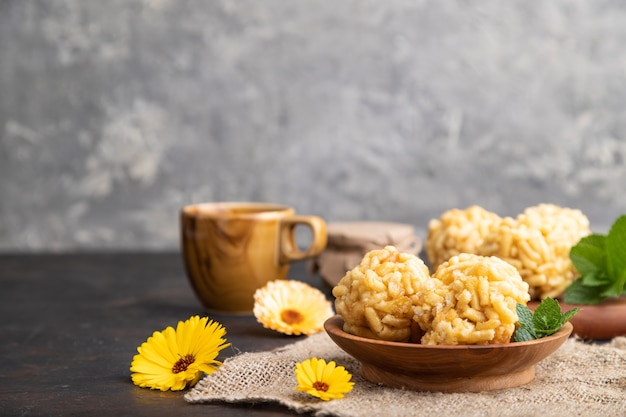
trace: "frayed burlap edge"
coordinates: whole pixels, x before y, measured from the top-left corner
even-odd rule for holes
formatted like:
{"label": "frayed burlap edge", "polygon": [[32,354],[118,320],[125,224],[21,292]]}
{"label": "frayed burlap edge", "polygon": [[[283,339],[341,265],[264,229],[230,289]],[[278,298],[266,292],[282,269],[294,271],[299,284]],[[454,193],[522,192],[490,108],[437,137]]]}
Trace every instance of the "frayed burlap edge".
{"label": "frayed burlap edge", "polygon": [[[327,334],[320,333],[274,351],[242,354],[227,359],[219,371],[203,379],[184,396],[189,403],[244,403],[275,402],[299,413],[309,412],[317,416],[359,417],[377,415],[412,416],[417,414],[471,416],[622,416],[626,415],[626,337],[620,337],[607,344],[592,344],[571,338],[554,353],[536,366],[536,378],[527,385],[505,390],[480,393],[424,393],[382,387],[364,380],[359,373],[360,364],[334,344]],[[341,400],[322,401],[295,390],[295,363],[312,357],[333,360],[353,374],[354,389]]]}

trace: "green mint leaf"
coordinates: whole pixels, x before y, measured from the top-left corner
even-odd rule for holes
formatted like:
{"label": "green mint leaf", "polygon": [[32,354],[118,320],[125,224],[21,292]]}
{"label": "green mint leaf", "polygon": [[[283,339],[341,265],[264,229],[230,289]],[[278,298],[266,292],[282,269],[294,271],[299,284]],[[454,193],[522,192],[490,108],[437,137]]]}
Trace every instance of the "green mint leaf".
{"label": "green mint leaf", "polygon": [[563,297],[563,302],[570,304],[596,304],[602,301],[606,297],[602,294],[604,286],[584,286],[584,278],[579,278],[572,283],[564,292]]}
{"label": "green mint leaf", "polygon": [[583,282],[582,282],[584,286],[592,287],[607,286],[611,284],[610,278],[605,275],[602,271],[598,271],[594,272],[588,273],[581,277]]}
{"label": "green mint leaf", "polygon": [[626,214],[618,218],[612,226],[608,234],[606,242],[606,246],[608,274],[612,279],[622,284],[618,295],[621,294],[626,276]]}
{"label": "green mint leaf", "polygon": [[513,336],[513,341],[515,342],[519,342],[528,341],[536,339],[525,327],[520,327],[518,328],[517,328]]}
{"label": "green mint leaf", "polygon": [[533,313],[528,307],[518,303],[516,306],[516,311],[518,315],[518,320],[517,327],[512,339],[513,341],[518,342],[537,339],[551,335],[555,333],[577,313],[581,309],[575,308],[570,310],[562,314],[560,308],[558,301],[548,297],[539,304]]}
{"label": "green mint leaf", "polygon": [[519,324],[527,328],[531,329],[534,327],[533,322],[533,314],[531,310],[527,306],[517,303],[516,308],[516,312],[518,316],[518,320]]}
{"label": "green mint leaf", "polygon": [[536,334],[541,337],[542,335],[547,336],[552,334],[558,330],[562,326],[561,319],[561,312],[560,307],[557,301],[549,297],[542,301],[536,309],[533,315],[533,322]]}
{"label": "green mint leaf", "polygon": [[574,308],[572,309],[571,309],[561,315],[561,321],[562,325],[566,323],[576,314],[580,311],[580,308]]}
{"label": "green mint leaf", "polygon": [[524,341],[537,339],[535,332],[533,321],[533,313],[527,306],[517,303],[516,306],[516,312],[518,316],[518,325],[515,332],[513,336],[513,341]]}
{"label": "green mint leaf", "polygon": [[598,272],[599,271],[604,271],[607,269],[606,250],[605,251],[607,236],[597,234],[593,234],[582,238],[575,246],[573,246],[570,250],[569,256],[572,263],[581,276]]}
{"label": "green mint leaf", "polygon": [[626,284],[626,214],[617,219],[610,229],[606,242],[607,264],[608,273],[611,279],[611,284],[603,291],[603,295],[607,297],[619,297],[624,291]]}
{"label": "green mint leaf", "polygon": [[606,236],[597,234],[593,234],[583,238],[571,248],[569,256],[575,268],[581,276],[581,279],[575,281],[564,292],[564,302],[578,304],[596,304],[608,297],[618,297],[626,293],[626,215],[621,215],[614,223]]}
{"label": "green mint leaf", "polygon": [[614,280],[604,287],[601,293],[604,297],[619,297],[622,293],[624,289],[624,284],[625,282],[624,277],[619,277]]}

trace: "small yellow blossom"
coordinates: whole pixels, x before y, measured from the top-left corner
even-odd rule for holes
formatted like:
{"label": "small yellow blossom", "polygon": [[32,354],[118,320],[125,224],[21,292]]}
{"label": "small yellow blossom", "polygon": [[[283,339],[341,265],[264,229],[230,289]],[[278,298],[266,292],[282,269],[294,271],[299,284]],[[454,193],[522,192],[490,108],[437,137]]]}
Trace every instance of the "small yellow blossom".
{"label": "small yellow blossom", "polygon": [[326,320],[333,316],[334,312],[331,303],[322,292],[301,281],[287,280],[276,280],[270,282],[255,292],[253,312],[257,320],[265,327],[283,333],[291,335],[298,335],[302,334],[309,335],[321,331]]}
{"label": "small yellow blossom", "polygon": [[199,380],[203,373],[210,374],[217,370],[222,363],[216,360],[219,351],[231,345],[223,337],[226,333],[225,328],[220,324],[205,317],[194,316],[184,322],[180,321],[176,328],[168,327],[160,332],[156,332],[137,348],[138,353],[133,358],[130,369],[133,383],[139,386],[164,391],[169,390],[181,390],[188,386],[192,386]]}
{"label": "small yellow blossom", "polygon": [[336,366],[334,360],[328,363],[323,359],[314,358],[297,363],[295,372],[298,385],[295,389],[326,401],[333,399],[338,399],[343,398],[345,394],[351,391],[355,383],[350,381],[352,375],[342,366]]}

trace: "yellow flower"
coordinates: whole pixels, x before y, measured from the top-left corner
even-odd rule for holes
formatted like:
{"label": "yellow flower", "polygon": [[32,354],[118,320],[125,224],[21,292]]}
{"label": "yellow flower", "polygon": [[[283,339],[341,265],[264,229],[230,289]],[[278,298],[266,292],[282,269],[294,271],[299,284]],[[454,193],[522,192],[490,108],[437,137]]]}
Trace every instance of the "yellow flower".
{"label": "yellow flower", "polygon": [[336,362],[332,361],[327,364],[324,359],[319,359],[315,357],[296,364],[296,368],[295,372],[298,385],[295,389],[326,401],[333,399],[340,399],[353,388],[354,382],[350,382],[352,375],[342,366],[336,366]]}
{"label": "yellow flower", "polygon": [[220,350],[230,346],[223,337],[226,333],[225,328],[220,324],[205,317],[194,316],[184,322],[179,321],[176,330],[170,326],[161,332],[156,332],[137,348],[138,353],[133,358],[130,369],[133,383],[139,386],[164,391],[169,390],[181,390],[188,386],[192,386],[199,380],[203,373],[210,374],[217,370],[221,363],[216,358]]}
{"label": "yellow flower", "polygon": [[274,280],[255,292],[253,312],[257,320],[265,327],[285,334],[294,335],[317,333],[323,329],[324,322],[334,314],[331,303],[322,292],[301,281],[287,280]]}

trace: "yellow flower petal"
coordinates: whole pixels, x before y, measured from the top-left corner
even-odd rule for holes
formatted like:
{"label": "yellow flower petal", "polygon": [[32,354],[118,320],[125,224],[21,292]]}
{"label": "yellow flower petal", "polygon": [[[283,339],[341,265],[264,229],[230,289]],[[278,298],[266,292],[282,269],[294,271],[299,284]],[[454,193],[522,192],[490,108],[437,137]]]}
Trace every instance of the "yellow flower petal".
{"label": "yellow flower petal", "polygon": [[190,346],[190,338],[194,329],[193,323],[194,323],[197,316],[189,318],[186,322],[179,321],[176,327],[174,334],[175,336],[177,349],[182,352],[186,352],[190,353],[189,344]]}
{"label": "yellow flower petal", "polygon": [[321,373],[320,379],[323,381],[329,380],[333,375],[335,372],[336,368],[336,364],[333,360],[326,365],[327,366],[322,366],[320,370],[320,375]]}
{"label": "yellow flower petal", "polygon": [[156,332],[137,348],[138,353],[133,358],[130,369],[132,382],[141,387],[164,390],[181,390],[196,383],[201,377],[203,373],[213,373],[222,363],[215,359],[221,350],[231,345],[224,338],[226,331],[221,324],[198,316],[194,316],[184,322],[180,321],[176,328],[168,327],[160,332]]}
{"label": "yellow flower petal", "polygon": [[311,383],[314,383],[318,378],[317,372],[318,366],[318,360],[317,358],[313,358],[309,361],[304,361],[303,363],[303,367],[305,370],[307,376],[311,381]]}
{"label": "yellow flower petal", "polygon": [[178,345],[176,338],[176,332],[173,327],[168,327],[162,331],[164,337],[166,342],[165,346],[159,345],[156,347],[163,347],[168,349],[163,349],[160,353],[167,356],[169,350],[169,357],[177,359],[180,351]]}
{"label": "yellow flower petal", "polygon": [[295,372],[298,385],[295,389],[326,401],[333,399],[343,398],[345,394],[352,390],[354,383],[350,381],[352,375],[342,366],[337,366],[334,361],[327,363],[324,359],[312,358],[296,364]]}
{"label": "yellow flower petal", "polygon": [[151,338],[148,339],[148,341],[141,345],[142,350],[148,351],[147,355],[148,354],[153,353],[158,356],[169,362],[176,360],[176,357],[173,355],[164,332],[154,332]]}
{"label": "yellow flower petal", "polygon": [[257,320],[265,327],[285,334],[296,335],[304,334],[309,335],[323,330],[323,323],[334,314],[332,304],[322,292],[301,281],[287,280],[276,280],[270,282],[255,292],[254,297],[255,302],[253,312]]}
{"label": "yellow flower petal", "polygon": [[300,386],[311,386],[315,380],[313,373],[310,366],[310,362],[305,362],[301,363],[296,363],[296,377]]}

